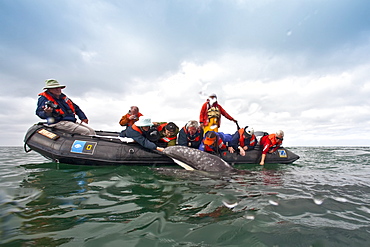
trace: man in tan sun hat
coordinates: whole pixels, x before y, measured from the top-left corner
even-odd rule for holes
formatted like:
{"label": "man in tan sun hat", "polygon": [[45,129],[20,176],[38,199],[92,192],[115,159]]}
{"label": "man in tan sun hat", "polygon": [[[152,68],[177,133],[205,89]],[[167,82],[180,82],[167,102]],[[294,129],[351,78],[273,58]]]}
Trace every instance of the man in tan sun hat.
{"label": "man in tan sun hat", "polygon": [[[45,82],[44,92],[40,93],[37,106],[36,115],[42,119],[46,119],[49,126],[59,129],[65,130],[71,133],[75,133],[83,135],[95,135],[95,130],[88,126],[88,120],[86,116],[83,111],[64,94],[63,95],[62,91],[66,86],[60,84],[57,80],[53,79],[47,79]],[[81,121],[81,123],[77,123],[76,114]]]}

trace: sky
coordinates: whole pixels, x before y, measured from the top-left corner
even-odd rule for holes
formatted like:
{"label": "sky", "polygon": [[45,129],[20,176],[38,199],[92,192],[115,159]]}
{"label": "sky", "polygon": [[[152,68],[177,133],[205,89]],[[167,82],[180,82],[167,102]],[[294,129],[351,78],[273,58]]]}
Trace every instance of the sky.
{"label": "sky", "polygon": [[[0,146],[22,146],[24,135],[28,128],[41,120],[35,114],[38,96],[45,84],[45,79],[54,78],[67,87],[63,90],[88,116],[90,126],[97,130],[122,131],[119,121],[132,105],[137,105],[141,113],[155,121],[174,121],[180,128],[189,120],[198,120],[201,107],[209,94],[216,93],[220,105],[237,120],[241,127],[250,126],[257,130],[273,133],[281,128],[285,133],[284,147],[305,146],[370,146],[370,2],[365,0],[155,0],[126,1],[119,0],[0,0]],[[223,117],[219,131],[233,134],[237,129],[235,123]]]}

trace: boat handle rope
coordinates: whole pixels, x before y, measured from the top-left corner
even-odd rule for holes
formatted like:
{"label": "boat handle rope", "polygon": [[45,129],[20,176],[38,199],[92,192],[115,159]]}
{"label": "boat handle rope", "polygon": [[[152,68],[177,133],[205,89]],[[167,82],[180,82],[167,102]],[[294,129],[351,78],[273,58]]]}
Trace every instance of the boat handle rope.
{"label": "boat handle rope", "polygon": [[28,141],[34,133],[35,131],[33,133],[28,136],[26,140],[24,140],[24,151],[27,153],[33,150],[31,149],[33,148],[29,148],[27,151],[27,143]]}
{"label": "boat handle rope", "polygon": [[24,143],[24,151],[27,153],[33,150],[31,149],[33,148],[29,148],[27,151],[27,143]]}

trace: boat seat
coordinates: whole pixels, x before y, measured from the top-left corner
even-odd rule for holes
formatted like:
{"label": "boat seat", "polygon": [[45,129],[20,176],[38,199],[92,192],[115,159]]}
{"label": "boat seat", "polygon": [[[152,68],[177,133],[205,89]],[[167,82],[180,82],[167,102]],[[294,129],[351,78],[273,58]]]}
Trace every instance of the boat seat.
{"label": "boat seat", "polygon": [[98,135],[94,135],[94,137],[106,139],[113,139],[120,140],[122,142],[127,143],[131,143],[135,142],[134,139],[126,137],[114,136]]}
{"label": "boat seat", "polygon": [[121,141],[127,143],[131,143],[135,142],[134,139],[126,137],[118,137]]}

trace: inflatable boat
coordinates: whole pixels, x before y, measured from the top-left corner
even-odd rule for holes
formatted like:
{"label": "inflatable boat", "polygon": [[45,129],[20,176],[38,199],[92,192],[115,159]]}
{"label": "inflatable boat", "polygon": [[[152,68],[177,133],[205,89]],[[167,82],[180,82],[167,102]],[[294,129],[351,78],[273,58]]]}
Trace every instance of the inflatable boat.
{"label": "inflatable boat", "polygon": [[[69,133],[56,129],[47,126],[43,123],[39,123],[30,127],[25,135],[24,144],[24,148],[26,152],[35,151],[47,158],[55,162],[82,165],[151,165],[155,164],[168,165],[173,165],[176,163],[171,158],[160,152],[147,149],[134,142],[132,139],[119,137],[119,132],[101,131],[96,131],[96,135],[92,136],[87,136]],[[245,157],[235,153],[223,152],[220,157],[231,165],[238,164],[258,163],[261,156],[260,148],[256,146],[256,149],[247,152]],[[292,163],[300,157],[285,148],[281,148],[271,154],[267,154],[265,163],[284,163],[282,164]],[[256,137],[263,135],[263,132],[256,132]]]}

